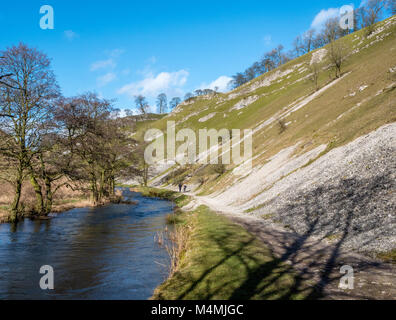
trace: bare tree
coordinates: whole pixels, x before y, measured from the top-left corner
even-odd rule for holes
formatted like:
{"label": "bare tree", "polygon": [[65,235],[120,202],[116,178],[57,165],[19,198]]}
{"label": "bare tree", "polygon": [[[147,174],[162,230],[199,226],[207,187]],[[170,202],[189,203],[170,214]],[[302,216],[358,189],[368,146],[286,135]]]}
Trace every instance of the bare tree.
{"label": "bare tree", "polygon": [[145,115],[147,112],[148,108],[148,104],[145,97],[141,95],[139,95],[135,97],[135,103],[138,110],[139,110],[141,114]]}
{"label": "bare tree", "polygon": [[202,89],[198,89],[194,91],[195,95],[198,96],[202,96],[203,94],[203,90]]}
{"label": "bare tree", "polygon": [[[5,135],[5,139],[2,139],[0,149],[3,156],[9,159],[12,165],[8,171],[8,181],[14,185],[15,195],[11,207],[11,221],[17,221],[23,181],[25,177],[31,173],[31,162],[39,147],[43,133],[47,130],[44,124],[48,119],[52,111],[53,101],[59,96],[59,90],[53,73],[50,67],[50,61],[46,55],[21,43],[0,53],[0,73],[10,75],[5,78],[6,85],[0,86],[0,113],[7,115],[7,118],[0,118],[0,125]],[[42,210],[41,201],[38,196],[37,210]],[[35,188],[34,182],[32,178],[32,183]]]}
{"label": "bare tree", "polygon": [[338,41],[332,41],[330,44],[330,48],[328,56],[331,66],[334,68],[335,72],[335,77],[338,78],[341,76],[341,68],[346,56],[346,49],[342,42]]}
{"label": "bare tree", "polygon": [[125,113],[127,117],[132,117],[134,115],[134,111],[130,109],[126,109],[128,110],[125,110]]}
{"label": "bare tree", "polygon": [[231,80],[231,84],[232,88],[236,88],[242,85],[247,82],[247,80],[244,74],[240,72],[232,76],[233,80]]}
{"label": "bare tree", "polygon": [[367,28],[366,31],[366,35],[372,34],[375,23],[377,23],[381,17],[384,9],[388,6],[387,0],[367,0],[367,1],[364,6],[359,9],[359,16],[362,28]]}
{"label": "bare tree", "polygon": [[313,43],[315,35],[315,30],[311,29],[310,29],[303,34],[302,41],[302,47],[305,53],[309,53],[313,48]]}
{"label": "bare tree", "polygon": [[275,50],[274,48],[274,50],[276,54],[276,66],[278,67],[284,63],[284,56],[283,54],[284,46],[280,44],[280,46],[279,44]]}
{"label": "bare tree", "polygon": [[300,35],[296,37],[293,42],[293,49],[294,51],[296,56],[299,57],[303,51],[302,46],[302,38]]}
{"label": "bare tree", "polygon": [[158,95],[157,100],[157,109],[160,114],[166,113],[167,109],[167,97],[165,93],[162,93]]}
{"label": "bare tree", "polygon": [[141,185],[146,186],[148,185],[149,177],[150,166],[145,159],[145,150],[147,146],[147,143],[142,143],[135,149],[134,156],[135,160],[134,162],[136,169],[138,180],[140,181]]}
{"label": "bare tree", "polygon": [[178,97],[174,97],[170,102],[170,108],[173,109],[177,107],[181,102],[181,99]]}
{"label": "bare tree", "polygon": [[[4,79],[13,75],[13,74],[10,73],[8,74],[1,75],[0,73],[0,85],[6,86],[10,88],[12,88],[12,86],[6,82],[1,80]],[[1,114],[0,112],[0,117],[12,117],[12,116],[5,114]],[[0,59],[1,59],[5,57],[0,57]]]}
{"label": "bare tree", "polygon": [[101,203],[103,197],[107,195],[104,191],[105,182],[107,181],[108,168],[106,164],[111,153],[109,150],[109,145],[113,135],[117,133],[117,127],[113,125],[109,128],[106,124],[111,121],[110,116],[113,109],[111,101],[99,98],[95,93],[87,93],[76,97],[65,99],[58,104],[55,120],[58,126],[63,129],[58,133],[62,135],[61,139],[66,143],[70,153],[78,160],[78,166],[67,172],[68,177],[73,181],[85,181],[91,194],[92,201],[96,204]]}
{"label": "bare tree", "polygon": [[73,156],[67,149],[67,143],[64,143],[56,133],[56,129],[62,129],[54,127],[54,131],[43,136],[42,142],[38,151],[32,159],[31,168],[31,178],[34,182],[35,191],[42,201],[43,210],[39,214],[44,215],[48,215],[52,209],[54,196],[61,187],[65,186],[74,190],[73,184],[67,177],[67,173],[78,168],[79,164],[74,161]]}
{"label": "bare tree", "polygon": [[194,97],[194,95],[193,94],[189,92],[190,93],[186,93],[184,97],[184,100],[187,101],[188,101]]}
{"label": "bare tree", "polygon": [[319,77],[320,73],[320,66],[317,62],[313,62],[313,63],[309,65],[309,69],[311,73],[310,79],[313,83],[316,91],[319,89],[318,84]]}
{"label": "bare tree", "polygon": [[329,18],[325,23],[324,29],[322,35],[323,35],[325,39],[324,39],[326,44],[333,42],[338,39],[340,27],[339,24],[339,19],[335,18]]}
{"label": "bare tree", "polygon": [[388,2],[388,6],[392,15],[395,15],[396,13],[396,1],[394,0],[389,0]]}
{"label": "bare tree", "polygon": [[326,45],[327,43],[327,39],[324,30],[320,31],[322,32],[317,33],[313,40],[313,48],[316,49],[320,48]]}

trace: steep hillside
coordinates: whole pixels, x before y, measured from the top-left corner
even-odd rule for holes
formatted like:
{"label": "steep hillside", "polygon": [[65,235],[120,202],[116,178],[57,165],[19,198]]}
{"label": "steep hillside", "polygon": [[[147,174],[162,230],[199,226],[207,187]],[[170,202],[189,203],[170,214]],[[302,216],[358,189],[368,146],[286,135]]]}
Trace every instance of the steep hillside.
{"label": "steep hillside", "polygon": [[[166,133],[167,121],[175,121],[177,130],[189,128],[195,131],[202,128],[253,129],[253,171],[244,173],[237,166],[193,165],[181,167],[173,162],[159,164],[163,172],[151,181],[153,185],[170,185],[182,181],[194,189],[197,194],[210,197],[214,202],[236,212],[261,216],[269,223],[281,224],[300,234],[307,232],[330,239],[344,238],[341,246],[367,252],[393,250],[396,245],[395,155],[396,107],[396,15],[377,24],[374,33],[365,38],[365,30],[360,30],[337,41],[344,47],[345,57],[340,78],[335,78],[328,58],[330,50],[328,46],[300,57],[228,93],[193,98],[177,107],[169,116],[151,124]],[[320,69],[317,91],[312,80],[312,63],[319,63]],[[145,131],[141,130],[136,136],[142,138]]]}

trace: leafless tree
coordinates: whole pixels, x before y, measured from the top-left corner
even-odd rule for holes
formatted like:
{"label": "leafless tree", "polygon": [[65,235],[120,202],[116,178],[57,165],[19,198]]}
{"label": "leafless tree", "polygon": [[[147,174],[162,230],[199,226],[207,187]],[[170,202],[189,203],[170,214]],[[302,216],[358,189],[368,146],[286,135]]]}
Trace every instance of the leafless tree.
{"label": "leafless tree", "polygon": [[139,95],[135,97],[135,103],[137,108],[142,115],[145,115],[147,113],[148,109],[148,104],[145,97],[141,95]]}
{"label": "leafless tree", "polygon": [[360,21],[362,28],[367,28],[366,31],[366,35],[372,34],[375,23],[377,23],[381,17],[384,9],[388,6],[388,1],[386,0],[367,0],[364,6],[359,9],[359,15]]}
{"label": "leafless tree", "polygon": [[157,103],[158,113],[162,114],[167,112],[167,97],[165,93],[162,93],[158,95],[157,99]]}
{"label": "leafless tree", "polygon": [[181,99],[178,97],[174,97],[170,102],[170,108],[173,109],[175,108],[181,103]]}
{"label": "leafless tree", "polygon": [[[13,75],[10,73],[8,74],[1,75],[0,73],[0,87],[1,85],[3,86],[12,87],[6,82],[1,80],[7,78]],[[0,117],[12,117],[12,116],[5,114],[1,114],[0,112]],[[4,58],[5,57],[0,57],[0,59]]]}
{"label": "leafless tree", "polygon": [[302,41],[302,47],[305,53],[309,53],[313,48],[313,43],[315,34],[315,30],[311,29],[310,29],[303,34]]}
{"label": "leafless tree", "polygon": [[[5,135],[0,147],[3,157],[10,159],[11,166],[8,171],[8,181],[14,185],[15,191],[15,196],[11,206],[11,220],[16,222],[19,208],[23,181],[26,176],[31,174],[31,162],[39,147],[43,134],[46,130],[45,124],[52,113],[53,101],[59,96],[59,89],[50,66],[50,61],[46,55],[21,43],[0,53],[0,70],[1,74],[9,75],[3,81],[7,84],[0,86],[0,113],[8,116],[0,119],[0,126]],[[37,209],[40,210],[41,202],[38,196]],[[32,177],[31,181],[35,188],[34,182]]]}
{"label": "leafless tree", "polygon": [[328,57],[330,61],[331,66],[334,68],[335,73],[335,77],[338,78],[341,76],[341,68],[346,56],[346,49],[344,45],[341,41],[332,41],[330,44]]}
{"label": "leafless tree", "polygon": [[388,0],[388,6],[392,15],[395,15],[396,13],[396,0]]}
{"label": "leafless tree", "polygon": [[187,101],[188,101],[194,97],[194,95],[193,94],[189,92],[190,93],[186,93],[184,97],[184,100]]}
{"label": "leafless tree", "polygon": [[325,38],[325,43],[329,43],[333,42],[338,39],[338,37],[340,33],[339,19],[337,18],[329,18],[325,23],[324,29],[322,34]]}
{"label": "leafless tree", "polygon": [[320,73],[320,67],[319,63],[315,62],[313,62],[313,63],[309,65],[309,69],[311,73],[310,79],[313,83],[316,91],[319,89],[318,84],[319,77]]}
{"label": "leafless tree", "polygon": [[299,57],[303,51],[302,46],[302,38],[300,35],[296,37],[293,42],[293,49],[294,51],[296,56]]}
{"label": "leafless tree", "polygon": [[[111,121],[110,115],[112,111],[112,101],[101,99],[94,93],[87,93],[79,96],[62,100],[57,106],[55,119],[57,124],[62,130],[58,133],[66,145],[71,155],[73,155],[78,162],[78,166],[67,172],[68,177],[73,181],[86,181],[91,194],[92,200],[95,204],[101,203],[102,199],[111,193],[111,186],[114,181],[114,172],[113,162],[109,160],[110,156],[115,162],[118,154],[114,157],[115,150],[111,147],[117,139],[121,140],[122,136],[118,136],[117,126],[112,125],[108,126]],[[114,149],[120,149],[119,145],[118,147]]]}

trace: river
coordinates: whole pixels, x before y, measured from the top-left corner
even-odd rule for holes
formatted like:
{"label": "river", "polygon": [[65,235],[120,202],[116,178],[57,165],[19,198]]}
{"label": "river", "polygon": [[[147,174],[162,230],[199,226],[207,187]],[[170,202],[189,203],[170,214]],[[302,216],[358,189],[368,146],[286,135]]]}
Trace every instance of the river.
{"label": "river", "polygon": [[[19,223],[16,228],[9,224],[0,224],[0,299],[128,299],[139,300],[148,299],[159,284],[166,278],[169,258],[164,248],[155,243],[154,236],[164,230],[166,214],[172,211],[174,205],[168,201],[143,197],[124,188],[123,192],[126,199],[138,200],[138,205],[114,204],[97,208],[81,208],[62,213],[50,220],[40,221],[25,220]],[[38,272],[43,265],[50,265],[54,271],[54,290],[42,290],[39,285],[42,275]]]}

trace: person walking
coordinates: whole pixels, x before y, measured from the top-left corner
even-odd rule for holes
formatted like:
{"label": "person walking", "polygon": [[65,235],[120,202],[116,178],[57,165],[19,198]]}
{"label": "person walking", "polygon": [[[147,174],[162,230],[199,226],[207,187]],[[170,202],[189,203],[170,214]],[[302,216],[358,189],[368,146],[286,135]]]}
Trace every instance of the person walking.
{"label": "person walking", "polygon": [[181,193],[182,189],[182,185],[183,187],[182,183],[179,183],[178,188],[179,186],[179,193]]}
{"label": "person walking", "polygon": [[187,185],[184,185],[184,193],[188,192],[187,191]]}

